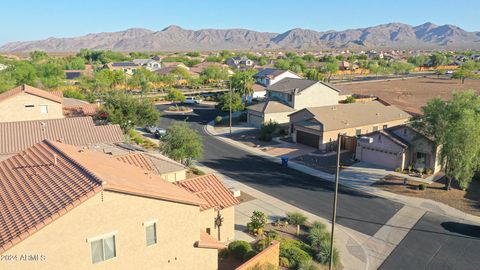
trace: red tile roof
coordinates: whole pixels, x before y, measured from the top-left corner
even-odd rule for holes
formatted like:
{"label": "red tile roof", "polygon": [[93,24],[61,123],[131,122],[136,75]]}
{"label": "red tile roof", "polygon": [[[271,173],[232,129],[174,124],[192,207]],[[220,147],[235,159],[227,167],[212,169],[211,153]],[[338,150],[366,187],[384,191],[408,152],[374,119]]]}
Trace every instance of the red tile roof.
{"label": "red tile roof", "polygon": [[55,93],[36,88],[25,84],[19,86],[0,94],[0,101],[14,96],[21,93],[26,93],[44,98],[58,103],[62,103],[62,97]]}
{"label": "red tile roof", "polygon": [[213,174],[209,174],[176,182],[174,183],[180,186],[193,193],[206,202],[206,203],[201,205],[201,211],[213,208],[219,210],[230,207],[239,203],[239,201],[235,198],[230,190],[226,188],[222,181],[218,177]]}
{"label": "red tile roof", "polygon": [[150,159],[141,153],[133,152],[132,152],[125,155],[117,156],[113,157],[117,160],[140,168],[148,171],[154,172],[156,171],[152,162]]}
{"label": "red tile roof", "polygon": [[121,163],[104,154],[56,142],[45,140],[6,160],[0,162],[0,213],[0,253],[4,252],[80,204],[100,191],[104,190],[194,205],[200,205],[204,203],[198,197],[166,181],[160,177],[149,173],[136,167]]}
{"label": "red tile roof", "polygon": [[122,130],[118,125],[96,126],[91,117],[79,117],[75,118],[69,118],[45,120],[10,122],[0,123],[0,154],[8,154],[17,153],[45,139],[56,140],[66,143],[78,146],[84,146],[89,144],[123,142],[124,138]]}

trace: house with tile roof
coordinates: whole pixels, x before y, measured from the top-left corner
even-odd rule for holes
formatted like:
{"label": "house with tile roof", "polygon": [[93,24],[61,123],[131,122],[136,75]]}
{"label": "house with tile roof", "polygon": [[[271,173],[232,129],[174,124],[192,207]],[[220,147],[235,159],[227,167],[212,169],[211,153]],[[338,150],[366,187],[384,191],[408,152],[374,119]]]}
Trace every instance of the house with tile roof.
{"label": "house with tile roof", "polygon": [[355,137],[359,137],[374,131],[378,131],[386,128],[405,124],[411,116],[407,113],[392,105],[386,105],[376,101],[360,102],[317,107],[311,107],[300,110],[289,115],[290,121],[290,133],[293,141],[327,151],[334,150],[336,143],[338,134],[343,134],[348,136],[342,144],[344,148],[355,152],[356,142]]}
{"label": "house with tile roof", "polygon": [[339,100],[339,90],[329,84],[319,81],[305,79],[291,78],[284,78],[279,81],[267,87],[266,101],[247,107],[247,122],[251,125],[259,127],[265,122],[274,121],[280,124],[287,124],[289,121],[288,115],[294,112],[305,108],[332,105],[338,104]]}
{"label": "house with tile roof", "polygon": [[[159,176],[135,166],[123,163],[102,153],[49,140],[44,140],[5,160],[0,163],[0,200],[3,206],[0,210],[0,254],[19,254],[38,255],[40,259],[35,262],[35,269],[126,269],[217,269],[217,249],[225,246],[201,228],[201,208],[220,205],[229,205],[230,201],[217,200],[211,201],[208,195],[199,195],[163,179]],[[31,269],[32,261],[13,260],[0,264],[0,269]]]}
{"label": "house with tile roof", "polygon": [[67,118],[29,121],[7,122],[0,123],[0,156],[11,155],[22,151],[45,139],[54,140],[77,146],[90,146],[101,143],[116,143],[124,141],[124,135],[119,125],[112,125],[96,126],[91,117],[77,117],[73,118]]}
{"label": "house with tile roof", "polygon": [[56,119],[64,118],[62,107],[62,97],[58,94],[40,89],[24,84],[7,91],[0,94],[0,122],[8,122],[33,120]]}

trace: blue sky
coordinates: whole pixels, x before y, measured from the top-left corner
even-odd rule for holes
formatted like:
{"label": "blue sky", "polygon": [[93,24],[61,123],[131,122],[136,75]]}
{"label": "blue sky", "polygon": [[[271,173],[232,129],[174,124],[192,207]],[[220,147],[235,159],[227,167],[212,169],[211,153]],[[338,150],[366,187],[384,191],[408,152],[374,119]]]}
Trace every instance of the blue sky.
{"label": "blue sky", "polygon": [[366,27],[389,22],[400,22],[416,25],[429,21],[438,24],[454,24],[469,31],[480,31],[480,20],[478,16],[480,1],[457,0],[453,1],[438,0],[434,1],[428,0],[365,1],[353,0],[333,1],[315,0],[262,0],[258,1],[222,0],[176,0],[162,1],[128,0],[82,0],[78,1],[26,0],[0,0],[2,14],[0,18],[0,45],[8,42],[41,39],[52,37],[68,37],[82,35],[89,33],[118,31],[136,27],[160,30],[169,25],[175,24],[188,29],[217,28],[245,28],[259,31],[282,32],[294,28],[306,28],[321,31]]}

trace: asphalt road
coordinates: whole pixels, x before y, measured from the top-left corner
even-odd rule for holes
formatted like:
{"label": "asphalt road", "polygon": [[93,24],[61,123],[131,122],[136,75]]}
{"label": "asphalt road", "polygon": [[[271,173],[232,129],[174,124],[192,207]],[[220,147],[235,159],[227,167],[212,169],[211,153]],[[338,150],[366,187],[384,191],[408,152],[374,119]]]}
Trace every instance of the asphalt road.
{"label": "asphalt road", "polygon": [[379,269],[429,269],[434,270],[461,269],[463,270],[480,268],[480,240],[480,226],[476,224],[471,224],[449,218],[428,212],[414,227],[392,253]]}
{"label": "asphalt road", "polygon": [[[205,134],[203,126],[206,122],[211,120],[220,113],[211,107],[202,105],[196,105],[193,113],[183,115],[175,114],[163,114],[160,124],[163,127],[168,127],[172,121],[187,121],[203,136],[204,154],[200,162],[206,166],[216,170],[229,177],[300,208],[326,218],[331,219],[333,196],[333,183],[302,173],[292,169],[286,168],[262,158],[241,150]],[[383,224],[388,221],[403,205],[385,199],[373,196],[341,186],[339,195],[337,223],[369,235],[374,235]],[[169,106],[159,106],[160,111]]]}

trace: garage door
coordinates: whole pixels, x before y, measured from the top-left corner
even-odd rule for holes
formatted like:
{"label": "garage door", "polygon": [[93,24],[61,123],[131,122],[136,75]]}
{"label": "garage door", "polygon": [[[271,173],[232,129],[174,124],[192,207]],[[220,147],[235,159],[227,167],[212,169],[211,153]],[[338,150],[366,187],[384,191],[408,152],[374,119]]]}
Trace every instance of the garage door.
{"label": "garage door", "polygon": [[356,158],[358,158],[362,161],[363,161],[374,164],[384,167],[392,169],[394,169],[398,167],[400,163],[398,161],[399,158],[395,153],[373,148],[367,148],[362,146],[360,152],[361,150],[361,156]]}
{"label": "garage door", "polygon": [[258,127],[260,127],[263,122],[263,117],[253,114],[249,113],[248,118],[248,120],[249,124]]}
{"label": "garage door", "polygon": [[319,139],[320,139],[319,135],[317,135],[302,131],[298,130],[297,131],[297,138],[296,136],[297,143],[299,143],[303,144],[317,148],[319,147]]}

